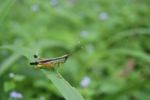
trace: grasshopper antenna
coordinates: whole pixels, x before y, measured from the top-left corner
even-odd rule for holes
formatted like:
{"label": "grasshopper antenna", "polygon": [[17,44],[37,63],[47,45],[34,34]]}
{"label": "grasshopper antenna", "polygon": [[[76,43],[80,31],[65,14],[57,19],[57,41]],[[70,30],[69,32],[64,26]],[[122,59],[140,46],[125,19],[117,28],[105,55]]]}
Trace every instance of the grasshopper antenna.
{"label": "grasshopper antenna", "polygon": [[72,51],[71,49],[71,52],[68,54],[69,56],[72,55],[77,52],[83,49],[84,47],[85,46],[78,45],[74,47]]}

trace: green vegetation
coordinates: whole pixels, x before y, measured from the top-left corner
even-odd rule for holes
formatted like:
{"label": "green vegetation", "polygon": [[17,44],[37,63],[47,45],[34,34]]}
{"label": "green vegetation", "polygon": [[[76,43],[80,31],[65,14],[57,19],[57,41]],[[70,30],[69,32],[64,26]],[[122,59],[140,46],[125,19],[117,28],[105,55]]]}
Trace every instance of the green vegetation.
{"label": "green vegetation", "polygon": [[[150,7],[150,1],[146,0],[113,0],[111,1],[103,0],[29,0],[0,0],[0,99],[3,100],[74,100],[96,100],[149,100],[150,98],[149,92],[150,92],[150,47],[150,15],[149,11]],[[42,69],[36,70],[33,66],[29,65],[30,62],[35,60],[32,55],[37,54],[42,58],[47,58],[58,57],[76,50],[77,47],[82,48],[69,57],[67,61],[59,67],[54,69],[48,70]]]}

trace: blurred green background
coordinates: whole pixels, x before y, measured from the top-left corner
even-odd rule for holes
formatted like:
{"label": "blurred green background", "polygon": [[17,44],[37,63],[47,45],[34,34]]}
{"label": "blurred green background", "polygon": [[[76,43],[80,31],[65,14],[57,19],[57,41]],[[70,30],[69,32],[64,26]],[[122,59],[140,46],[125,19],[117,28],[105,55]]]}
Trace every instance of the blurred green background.
{"label": "blurred green background", "polygon": [[0,99],[3,100],[64,100],[64,99],[52,83],[48,81],[40,70],[35,70],[34,67],[29,65],[29,61],[33,61],[32,55],[37,54],[44,58],[58,57],[73,51],[77,47],[83,47],[78,52],[74,53],[58,70],[62,75],[72,86],[76,87],[86,100],[150,100],[150,0],[0,0]]}

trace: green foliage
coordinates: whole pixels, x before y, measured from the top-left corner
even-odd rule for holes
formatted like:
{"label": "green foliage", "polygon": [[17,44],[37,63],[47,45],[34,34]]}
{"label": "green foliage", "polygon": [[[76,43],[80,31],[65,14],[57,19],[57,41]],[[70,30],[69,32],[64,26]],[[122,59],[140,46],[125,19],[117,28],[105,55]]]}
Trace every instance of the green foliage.
{"label": "green foliage", "polygon": [[49,79],[50,79],[57,88],[59,90],[63,96],[63,98],[64,96],[66,100],[85,100],[83,98],[77,91],[74,87],[71,87],[69,83],[63,79],[63,78],[60,74],[55,71],[56,72],[52,71],[48,71],[44,70],[43,71],[47,77]]}
{"label": "green foliage", "polygon": [[[66,99],[73,100],[78,97],[82,99],[81,95],[87,100],[128,100],[132,99],[139,100],[149,100],[150,98],[149,93],[150,89],[149,85],[150,67],[150,15],[149,11],[150,7],[150,1],[143,0],[115,0],[111,1],[103,0],[44,0],[45,1],[37,0],[0,0],[0,78],[0,99],[5,100],[14,99],[11,94],[17,94],[19,99],[28,100],[62,100]],[[57,72],[53,71],[43,71],[44,75],[40,70],[35,70],[34,67],[29,65],[30,62],[36,60],[32,58],[34,54],[38,54],[43,58],[57,57],[74,51],[78,46],[83,48],[71,56],[70,56],[66,63],[57,68],[58,72],[64,77],[60,78]],[[79,93],[75,90],[79,90]]]}
{"label": "green foliage", "polygon": [[13,82],[5,82],[4,85],[4,91],[7,92],[15,88],[15,83]]}
{"label": "green foliage", "polygon": [[12,63],[16,61],[17,58],[18,60],[19,56],[17,54],[13,54],[13,55],[6,59],[8,60],[2,62],[4,63],[1,64],[0,71],[0,76],[7,70],[8,70]]}

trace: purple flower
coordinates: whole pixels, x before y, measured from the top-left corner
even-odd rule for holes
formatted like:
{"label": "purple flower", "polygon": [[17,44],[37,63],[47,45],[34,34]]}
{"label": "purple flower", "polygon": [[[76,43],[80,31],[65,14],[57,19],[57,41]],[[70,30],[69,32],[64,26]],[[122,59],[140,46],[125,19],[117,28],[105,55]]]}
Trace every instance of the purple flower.
{"label": "purple flower", "polygon": [[16,99],[22,99],[23,97],[21,93],[14,91],[13,91],[10,93],[10,97]]}
{"label": "purple flower", "polygon": [[88,87],[88,85],[89,85],[91,80],[90,79],[88,76],[85,76],[81,81],[80,85],[82,86],[80,87],[85,87],[83,88]]}
{"label": "purple flower", "polygon": [[98,18],[101,20],[107,20],[108,18],[109,17],[107,12],[103,12],[99,14]]}

